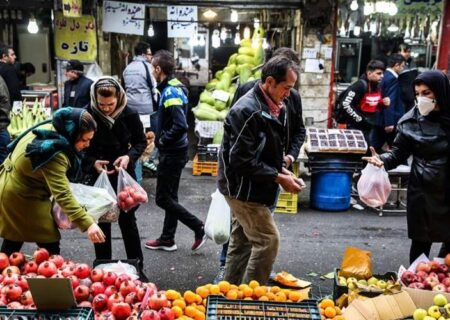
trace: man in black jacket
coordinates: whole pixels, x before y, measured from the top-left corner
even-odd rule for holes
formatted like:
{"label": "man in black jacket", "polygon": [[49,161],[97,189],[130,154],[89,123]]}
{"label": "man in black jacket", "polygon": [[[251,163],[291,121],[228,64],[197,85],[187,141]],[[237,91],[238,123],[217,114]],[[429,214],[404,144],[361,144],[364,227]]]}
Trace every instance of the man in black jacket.
{"label": "man in black jacket", "polygon": [[0,165],[4,161],[8,154],[7,146],[10,141],[10,137],[7,128],[10,122],[9,113],[11,109],[11,105],[9,101],[9,94],[7,86],[5,82],[0,75]]}
{"label": "man in black jacket", "polygon": [[2,44],[0,47],[0,75],[5,82],[8,88],[10,101],[11,105],[12,105],[14,101],[21,101],[22,97],[20,91],[20,83],[19,76],[14,65],[16,59],[16,55],[12,47]]}
{"label": "man in black jacket", "polygon": [[412,60],[411,53],[411,46],[407,44],[400,44],[398,53],[402,55],[406,62],[403,71],[399,75],[398,80],[400,88],[400,96],[403,102],[405,108],[405,112],[409,111],[414,106],[415,102],[415,94],[413,86],[413,82],[419,74],[416,65]]}
{"label": "man in black jacket", "polygon": [[158,84],[157,89],[161,94],[158,108],[158,121],[155,141],[159,151],[159,161],[157,169],[157,182],[155,200],[157,205],[165,210],[165,215],[162,233],[158,239],[146,241],[145,247],[154,250],[175,251],[177,247],[174,241],[178,220],[195,232],[195,238],[191,249],[195,251],[205,244],[206,238],[202,221],[185,209],[178,201],[178,191],[181,174],[188,160],[187,115],[188,102],[186,89],[182,83],[173,76],[175,62],[172,54],[165,50],[159,50],[152,58],[153,74]]}
{"label": "man in black jacket", "polygon": [[79,108],[83,108],[88,106],[90,102],[90,91],[93,81],[83,75],[84,68],[82,63],[78,60],[70,60],[66,66],[66,72],[65,74],[68,79],[64,84],[64,96],[63,107],[69,106]]}
{"label": "man in black jacket", "polygon": [[269,209],[274,203],[280,186],[287,192],[297,193],[302,189],[294,175],[283,167],[283,143],[285,139],[286,109],[284,101],[289,95],[297,79],[298,66],[286,57],[276,56],[268,61],[263,67],[261,80],[231,108],[224,122],[224,135],[219,160],[218,189],[225,197],[231,209],[233,217],[232,230],[226,264],[225,279],[231,283],[246,283],[254,279],[263,284],[267,282],[278,251],[279,243],[279,232]]}

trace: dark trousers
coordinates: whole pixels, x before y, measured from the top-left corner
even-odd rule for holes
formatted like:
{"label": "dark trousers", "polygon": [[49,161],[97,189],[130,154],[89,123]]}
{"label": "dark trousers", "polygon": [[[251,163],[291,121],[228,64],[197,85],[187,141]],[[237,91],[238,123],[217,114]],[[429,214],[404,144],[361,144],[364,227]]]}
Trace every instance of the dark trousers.
{"label": "dark trousers", "polygon": [[8,154],[7,146],[10,142],[10,137],[8,132],[7,129],[0,129],[0,163],[1,165],[6,158]]}
{"label": "dark trousers", "polygon": [[178,192],[181,174],[183,169],[188,161],[187,152],[179,154],[166,154],[160,151],[160,155],[157,172],[156,203],[159,207],[165,210],[165,215],[163,229],[160,238],[162,240],[174,240],[178,222],[180,221],[192,230],[198,235],[201,233],[201,229],[203,225],[202,221],[188,211],[181,205],[178,202]]}
{"label": "dark trousers", "polygon": [[[127,257],[127,259],[139,259],[139,267],[143,269],[143,255],[139,233],[136,221],[135,213],[138,207],[136,207],[126,212],[120,211],[118,223],[121,231]],[[96,259],[106,259],[110,260],[112,257],[111,225],[112,223],[99,223],[99,226],[105,234],[105,243],[94,244],[95,249]]]}
{"label": "dark trousers", "polygon": [[394,131],[390,133],[386,133],[384,127],[376,126],[374,126],[370,134],[370,145],[376,149],[377,153],[383,153],[382,148],[385,143],[391,148],[396,134],[396,130],[394,128]]}
{"label": "dark trousers", "polygon": [[[422,253],[429,257],[430,252],[432,244],[432,242],[427,242],[412,240],[410,251],[410,263],[414,262]],[[449,253],[450,253],[450,242],[445,242],[447,243],[443,243],[438,254],[438,257],[443,258]]]}
{"label": "dark trousers", "polygon": [[[4,239],[1,247],[0,251],[8,255],[8,256],[15,252],[19,252],[20,251],[22,247],[24,242],[19,241],[15,241]],[[57,242],[47,243],[36,243],[39,248],[44,248],[48,251],[50,255],[59,254],[60,254],[60,243],[58,240]]]}

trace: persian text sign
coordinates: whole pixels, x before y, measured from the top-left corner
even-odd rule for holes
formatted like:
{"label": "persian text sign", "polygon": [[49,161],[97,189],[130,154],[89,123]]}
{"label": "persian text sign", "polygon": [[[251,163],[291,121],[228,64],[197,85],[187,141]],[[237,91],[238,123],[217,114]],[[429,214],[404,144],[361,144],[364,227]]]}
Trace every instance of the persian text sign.
{"label": "persian text sign", "polygon": [[64,17],[61,13],[57,13],[55,19],[55,52],[57,57],[61,59],[77,59],[83,61],[95,61],[97,54],[96,29],[95,20],[93,16],[83,16],[80,18],[72,18]]}
{"label": "persian text sign", "polygon": [[104,1],[103,8],[103,17],[102,32],[111,32],[127,34],[144,35],[145,4],[128,3],[115,1]]}
{"label": "persian text sign", "polygon": [[168,6],[167,9],[168,31],[168,38],[189,38],[197,32],[197,6]]}

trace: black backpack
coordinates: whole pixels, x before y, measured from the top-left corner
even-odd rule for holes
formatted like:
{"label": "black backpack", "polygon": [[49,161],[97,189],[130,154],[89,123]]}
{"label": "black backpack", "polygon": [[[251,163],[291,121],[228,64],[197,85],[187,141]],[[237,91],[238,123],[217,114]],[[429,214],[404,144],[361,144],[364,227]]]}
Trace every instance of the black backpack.
{"label": "black backpack", "polygon": [[[340,93],[336,99],[334,106],[333,105],[332,118],[339,124],[343,124],[348,122],[347,113],[344,109],[342,103],[343,99],[346,95],[350,89],[350,85],[347,89]],[[364,90],[365,92],[367,89],[367,85],[368,87],[367,81],[364,79],[360,79],[363,83],[365,87]]]}

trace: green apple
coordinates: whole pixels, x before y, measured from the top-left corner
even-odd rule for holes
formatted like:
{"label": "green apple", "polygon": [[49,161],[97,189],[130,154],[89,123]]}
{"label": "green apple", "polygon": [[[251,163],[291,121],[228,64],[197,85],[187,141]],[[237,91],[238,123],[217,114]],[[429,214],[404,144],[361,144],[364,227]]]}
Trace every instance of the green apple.
{"label": "green apple", "polygon": [[428,314],[426,310],[424,309],[418,308],[420,309],[416,309],[413,314],[413,319],[416,320],[423,320]]}
{"label": "green apple", "polygon": [[347,286],[347,281],[345,277],[339,276],[338,280],[339,284],[339,285],[343,286]]}
{"label": "green apple", "polygon": [[378,281],[378,279],[374,277],[372,277],[367,281],[369,285],[376,285]]}
{"label": "green apple", "polygon": [[377,287],[381,289],[385,289],[387,286],[387,285],[386,281],[382,280],[379,280],[376,285],[377,285]]}
{"label": "green apple", "polygon": [[450,317],[450,303],[447,303],[444,307],[445,310],[447,314],[447,317]]}
{"label": "green apple", "polygon": [[347,281],[347,285],[350,283],[356,283],[358,280],[354,277],[350,277],[345,281]]}
{"label": "green apple", "polygon": [[434,296],[433,301],[434,305],[441,307],[445,306],[448,302],[446,297],[442,294],[438,294]]}
{"label": "green apple", "polygon": [[442,316],[437,319],[439,320],[445,320],[447,319]]}
{"label": "green apple", "polygon": [[352,290],[356,288],[356,282],[349,282],[347,285],[348,289]]}
{"label": "green apple", "polygon": [[436,320],[436,318],[429,316],[424,316],[426,317],[422,320]]}
{"label": "green apple", "polygon": [[439,319],[437,318],[441,317],[441,313],[438,306],[434,305],[435,306],[431,306],[428,310],[428,315],[434,318],[435,319]]}
{"label": "green apple", "polygon": [[358,280],[358,284],[362,284],[361,285],[367,286],[368,284],[366,280],[362,279],[363,280]]}

